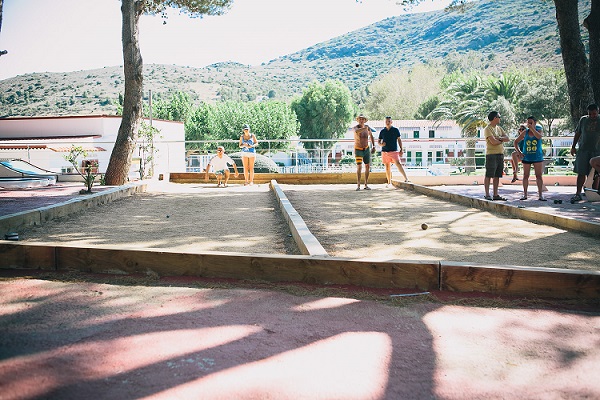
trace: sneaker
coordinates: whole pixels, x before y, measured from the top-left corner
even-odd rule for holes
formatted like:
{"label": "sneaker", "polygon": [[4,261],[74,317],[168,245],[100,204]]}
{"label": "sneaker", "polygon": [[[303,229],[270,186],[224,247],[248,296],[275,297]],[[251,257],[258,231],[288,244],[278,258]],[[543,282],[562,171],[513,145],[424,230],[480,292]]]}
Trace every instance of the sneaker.
{"label": "sneaker", "polygon": [[366,187],[365,185],[364,190],[371,190],[371,188],[367,186]]}
{"label": "sneaker", "polygon": [[578,201],[582,201],[582,199],[581,195],[577,194],[575,195],[570,199],[571,203],[578,202]]}
{"label": "sneaker", "polygon": [[490,201],[494,200],[493,199],[491,196],[487,195],[483,197],[485,198],[483,199]]}
{"label": "sneaker", "polygon": [[543,197],[541,195],[539,198],[539,201],[543,201],[544,202],[548,200]]}
{"label": "sneaker", "polygon": [[356,188],[356,191],[360,191],[360,186]]}
{"label": "sneaker", "polygon": [[507,199],[501,196],[497,195],[492,198],[492,200],[497,201],[506,201]]}

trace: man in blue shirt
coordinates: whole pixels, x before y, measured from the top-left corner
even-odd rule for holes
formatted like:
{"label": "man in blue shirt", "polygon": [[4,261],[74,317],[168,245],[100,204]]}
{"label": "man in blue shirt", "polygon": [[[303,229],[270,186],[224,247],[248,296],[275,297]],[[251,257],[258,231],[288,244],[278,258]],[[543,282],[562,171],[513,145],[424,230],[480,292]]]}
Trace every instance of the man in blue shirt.
{"label": "man in blue shirt", "polygon": [[382,160],[385,166],[387,182],[386,187],[390,186],[392,177],[391,168],[391,163],[393,162],[404,177],[406,183],[409,181],[401,163],[400,162],[400,158],[403,154],[402,142],[399,130],[395,127],[392,126],[392,118],[388,116],[385,119],[385,123],[386,127],[380,131],[378,142],[382,147]]}

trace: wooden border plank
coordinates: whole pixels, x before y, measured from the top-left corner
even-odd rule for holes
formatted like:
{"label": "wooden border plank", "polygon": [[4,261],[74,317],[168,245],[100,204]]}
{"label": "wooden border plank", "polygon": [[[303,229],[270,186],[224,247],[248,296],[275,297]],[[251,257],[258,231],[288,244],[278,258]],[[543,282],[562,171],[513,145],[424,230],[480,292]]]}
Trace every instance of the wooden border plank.
{"label": "wooden border plank", "polygon": [[55,247],[51,245],[30,244],[26,245],[15,243],[7,242],[0,244],[0,268],[13,269],[31,269],[52,270],[56,270],[55,261]]}
{"label": "wooden border plank", "polygon": [[526,267],[494,266],[486,266],[447,262],[441,262],[441,270],[440,285],[441,289],[457,292],[479,292],[506,295],[528,297],[568,298],[600,298],[600,272],[562,269]]}
{"label": "wooden border plank", "polygon": [[146,274],[162,276],[192,276],[214,278],[228,278],[245,280],[262,280],[274,282],[299,282],[315,284],[340,284],[382,288],[407,288],[425,290],[431,290],[439,288],[439,264],[434,262],[390,261],[385,262],[352,260],[342,258],[228,253],[179,253],[156,250],[126,250],[91,247],[76,247],[58,246],[56,250],[57,268],[61,270],[78,270],[86,272],[134,274]]}

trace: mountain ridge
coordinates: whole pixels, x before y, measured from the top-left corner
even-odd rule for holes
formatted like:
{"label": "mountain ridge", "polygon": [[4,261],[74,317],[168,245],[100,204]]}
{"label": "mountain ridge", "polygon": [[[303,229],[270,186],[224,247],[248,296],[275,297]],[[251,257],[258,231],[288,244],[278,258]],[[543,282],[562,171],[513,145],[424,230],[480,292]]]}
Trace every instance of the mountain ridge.
{"label": "mountain ridge", "polygon": [[[469,67],[484,71],[501,71],[521,64],[530,66],[562,68],[559,39],[552,1],[524,0],[503,1],[481,0],[470,4],[463,12],[438,11],[389,17],[362,28],[256,66],[250,66],[230,61],[216,63],[202,68],[170,65],[148,64],[144,66],[144,89],[146,94],[150,89],[158,99],[180,91],[188,93],[194,102],[232,100],[252,101],[266,96],[286,101],[301,92],[313,80],[339,79],[353,91],[362,90],[376,78],[394,69],[410,67],[416,64],[438,63],[445,66],[447,71]],[[0,116],[114,114],[117,108],[116,100],[124,90],[122,65],[65,73],[35,73],[22,75],[0,81]],[[580,13],[590,1],[580,0]]]}

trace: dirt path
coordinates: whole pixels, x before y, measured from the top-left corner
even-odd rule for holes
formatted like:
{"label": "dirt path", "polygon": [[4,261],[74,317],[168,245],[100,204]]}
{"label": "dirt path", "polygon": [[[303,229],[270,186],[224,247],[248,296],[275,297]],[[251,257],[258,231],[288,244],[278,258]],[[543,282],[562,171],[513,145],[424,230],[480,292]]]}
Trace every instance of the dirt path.
{"label": "dirt path", "polygon": [[[597,259],[600,252],[600,238],[502,216],[402,190],[392,188],[386,189],[384,185],[372,185],[374,190],[355,192],[355,185],[315,185],[305,186],[281,185],[287,196],[308,226],[330,255],[342,257],[373,259],[441,260],[486,264],[496,264],[594,270],[600,269]],[[420,228],[423,223],[428,225],[427,231]]]}
{"label": "dirt path", "polygon": [[106,399],[199,399],[501,399],[588,399],[600,397],[600,387],[595,372],[600,362],[600,314],[535,308],[447,305],[427,300],[398,304],[330,295],[295,295],[273,290],[178,287],[177,282],[162,282],[175,287],[108,284],[97,282],[60,282],[37,279],[2,279],[0,306],[0,397],[4,400],[42,398],[79,399],[83,398]]}

